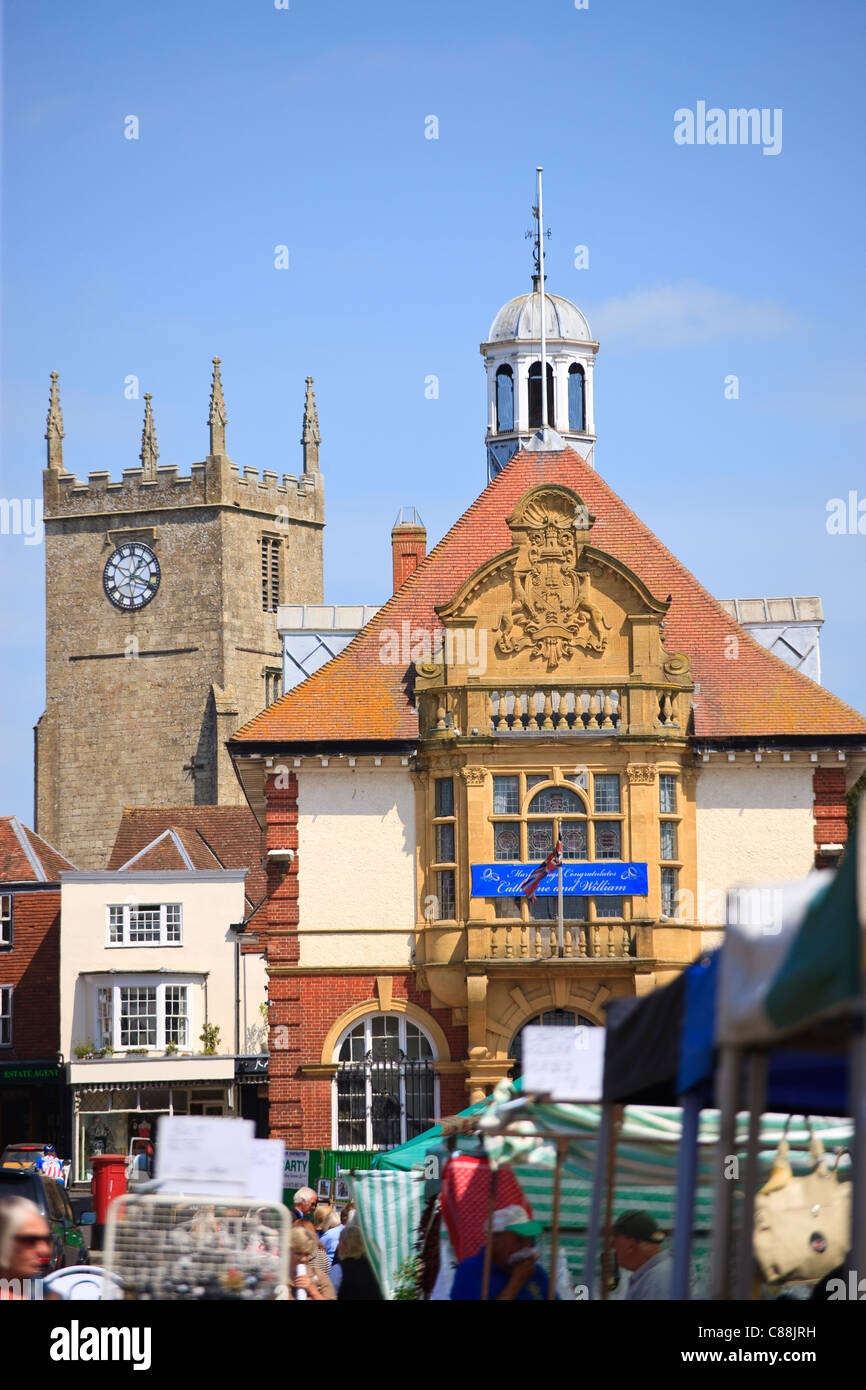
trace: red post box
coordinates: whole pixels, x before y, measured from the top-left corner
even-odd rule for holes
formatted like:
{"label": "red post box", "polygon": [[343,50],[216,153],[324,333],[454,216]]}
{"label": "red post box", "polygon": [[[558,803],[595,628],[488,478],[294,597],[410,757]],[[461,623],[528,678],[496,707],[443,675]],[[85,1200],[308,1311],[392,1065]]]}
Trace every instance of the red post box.
{"label": "red post box", "polygon": [[104,1154],[93,1156],[91,1160],[93,1174],[91,1184],[95,1225],[103,1227],[107,1219],[108,1206],[113,1199],[127,1191],[126,1170],[126,1157],[121,1154]]}

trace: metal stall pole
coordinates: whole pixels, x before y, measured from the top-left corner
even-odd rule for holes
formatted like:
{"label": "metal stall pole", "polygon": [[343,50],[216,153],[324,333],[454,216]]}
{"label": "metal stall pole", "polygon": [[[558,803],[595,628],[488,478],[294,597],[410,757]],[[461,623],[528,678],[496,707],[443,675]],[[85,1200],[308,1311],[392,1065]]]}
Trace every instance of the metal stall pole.
{"label": "metal stall pole", "polygon": [[602,1201],[607,1160],[607,1151],[610,1144],[614,1107],[612,1103],[602,1103],[600,1126],[598,1134],[591,1197],[589,1223],[587,1235],[583,1281],[588,1291],[588,1298],[593,1299],[596,1280],[596,1270],[601,1222]]}
{"label": "metal stall pole", "polygon": [[485,1250],[483,1269],[481,1299],[483,1301],[489,1301],[489,1294],[492,1258],[492,1222],[495,1209],[495,1195],[497,1172],[490,1163],[490,1175]]}
{"label": "metal stall pole", "polygon": [[624,1112],[623,1105],[616,1105],[612,1119],[611,1135],[607,1158],[605,1203],[606,1211],[604,1233],[604,1241],[602,1249],[602,1301],[607,1299],[610,1280],[610,1234],[612,1225],[618,1133]]}
{"label": "metal stall pole", "polygon": [[711,1264],[710,1298],[714,1301],[724,1301],[728,1298],[733,1183],[725,1177],[725,1158],[733,1153],[736,1135],[736,1118],[741,1054],[738,1048],[726,1046],[720,1049],[721,1056],[716,1088],[716,1101],[720,1114],[714,1190],[713,1219],[714,1237]]}
{"label": "metal stall pole", "polygon": [[850,1093],[849,1108],[854,1121],[854,1136],[852,1160],[852,1213],[850,1267],[857,1272],[858,1280],[866,1274],[866,1006],[864,1002],[864,982],[866,978],[866,810],[861,806],[858,821],[856,846],[850,846],[848,853],[856,852],[857,889],[857,909],[860,931],[860,997],[852,1006],[850,1023],[849,1080]]}
{"label": "metal stall pole", "polygon": [[751,1294],[753,1279],[753,1245],[755,1198],[759,1177],[760,1127],[766,1100],[768,1065],[768,1054],[765,1050],[750,1054],[747,1104],[749,1112],[746,1165],[743,1190],[742,1221],[735,1287],[735,1297],[740,1300],[748,1300]]}
{"label": "metal stall pole", "polygon": [[695,1195],[697,1179],[699,1122],[701,1106],[698,1093],[691,1092],[679,1098],[682,1111],[680,1146],[678,1152],[673,1243],[673,1271],[670,1297],[674,1300],[690,1300],[690,1264]]}
{"label": "metal stall pole", "polygon": [[556,1144],[556,1162],[554,1178],[550,1264],[548,1296],[548,1300],[553,1301],[556,1297],[558,1255],[559,1253],[559,1234],[561,1195],[561,1182],[562,1166],[564,1159],[564,1152],[568,1145],[559,1139]]}

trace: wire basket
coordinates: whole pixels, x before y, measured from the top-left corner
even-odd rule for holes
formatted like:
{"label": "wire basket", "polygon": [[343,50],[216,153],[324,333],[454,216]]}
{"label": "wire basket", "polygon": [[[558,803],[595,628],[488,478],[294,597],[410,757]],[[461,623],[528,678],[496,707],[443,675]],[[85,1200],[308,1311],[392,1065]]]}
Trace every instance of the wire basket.
{"label": "wire basket", "polygon": [[289,1213],[284,1206],[241,1199],[162,1195],[123,1195],[109,1206],[103,1268],[120,1281],[120,1288],[108,1297],[138,1300],[211,1300],[270,1301],[288,1298]]}

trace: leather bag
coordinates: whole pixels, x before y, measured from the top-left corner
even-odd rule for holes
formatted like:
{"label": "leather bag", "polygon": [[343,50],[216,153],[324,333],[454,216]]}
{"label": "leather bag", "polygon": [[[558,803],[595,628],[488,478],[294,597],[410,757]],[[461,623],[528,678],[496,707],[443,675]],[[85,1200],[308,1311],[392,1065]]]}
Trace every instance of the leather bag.
{"label": "leather bag", "polygon": [[[802,1177],[791,1175],[784,1185],[771,1182],[756,1194],[753,1245],[754,1255],[765,1283],[777,1285],[790,1282],[812,1283],[821,1279],[845,1260],[850,1245],[851,1183],[838,1181],[838,1163],[842,1150],[830,1168],[823,1145],[809,1125],[812,1171]],[[783,1134],[773,1167],[774,1175],[785,1170],[788,1159],[788,1143]]]}

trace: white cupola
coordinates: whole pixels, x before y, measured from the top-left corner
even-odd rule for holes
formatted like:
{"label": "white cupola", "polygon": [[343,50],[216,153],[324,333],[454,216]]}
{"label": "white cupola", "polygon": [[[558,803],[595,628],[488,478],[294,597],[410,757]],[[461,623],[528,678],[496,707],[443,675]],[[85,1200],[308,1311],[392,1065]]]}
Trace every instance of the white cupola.
{"label": "white cupola", "polygon": [[[488,384],[488,419],[486,439],[489,479],[501,470],[521,445],[528,446],[542,426],[541,366],[540,275],[534,274],[532,292],[514,298],[500,309],[480,350],[485,362]],[[586,318],[571,301],[559,295],[544,293],[548,401],[547,422],[555,433],[593,466],[596,441],[593,404],[593,372],[598,343],[594,341]]]}

